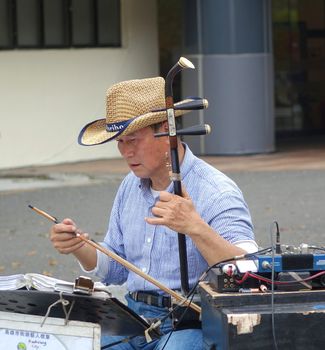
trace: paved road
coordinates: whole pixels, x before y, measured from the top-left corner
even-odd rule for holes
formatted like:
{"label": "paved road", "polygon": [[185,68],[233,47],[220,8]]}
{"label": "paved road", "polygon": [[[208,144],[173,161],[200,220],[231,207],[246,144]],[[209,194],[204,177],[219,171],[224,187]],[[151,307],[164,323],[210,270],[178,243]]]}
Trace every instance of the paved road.
{"label": "paved road", "polygon": [[[113,199],[123,174],[110,176],[92,176],[82,185],[79,180],[74,182],[73,178],[62,183],[56,183],[54,187],[39,188],[39,184],[34,188],[30,184],[26,190],[22,185],[19,189],[0,192],[0,233],[1,241],[0,274],[9,274],[30,272],[47,273],[55,277],[71,280],[80,275],[80,269],[72,257],[58,254],[52,247],[48,239],[48,231],[51,223],[36,214],[28,208],[28,203],[43,209],[59,218],[71,217],[96,240],[100,241],[104,235]],[[265,247],[270,245],[270,226],[274,220],[278,220],[281,230],[281,238],[283,243],[294,245],[306,243],[325,245],[325,237],[324,233],[325,223],[325,170],[308,170],[231,172],[227,174],[234,179],[241,188],[251,211],[255,227],[256,238],[259,245]]]}

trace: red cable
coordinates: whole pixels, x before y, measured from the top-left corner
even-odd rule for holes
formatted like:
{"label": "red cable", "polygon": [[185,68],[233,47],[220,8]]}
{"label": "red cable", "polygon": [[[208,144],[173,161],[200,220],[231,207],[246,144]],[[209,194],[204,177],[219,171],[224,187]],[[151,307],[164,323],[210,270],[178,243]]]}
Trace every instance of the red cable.
{"label": "red cable", "polygon": [[305,282],[309,281],[325,274],[325,271],[322,271],[318,273],[307,278],[293,281],[272,281],[272,280],[262,276],[260,276],[250,272],[246,272],[242,278],[242,279],[235,281],[239,284],[243,284],[242,283],[247,280],[248,277],[251,277],[256,279],[262,281],[266,282],[270,284],[274,283],[276,285],[284,285],[296,283]]}

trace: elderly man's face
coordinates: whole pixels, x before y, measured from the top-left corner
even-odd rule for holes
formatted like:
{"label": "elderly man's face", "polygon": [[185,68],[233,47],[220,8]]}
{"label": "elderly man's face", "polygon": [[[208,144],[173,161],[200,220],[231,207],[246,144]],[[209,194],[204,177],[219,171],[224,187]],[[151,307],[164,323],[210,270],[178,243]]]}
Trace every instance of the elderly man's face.
{"label": "elderly man's face", "polygon": [[[167,137],[154,138],[154,130],[150,127],[146,127],[129,135],[118,138],[118,148],[121,154],[126,161],[128,165],[135,175],[141,178],[151,178],[154,184],[156,178],[161,177],[163,178],[168,177],[168,170],[166,167],[166,152],[169,152],[169,142]],[[164,130],[164,124],[159,128],[158,132]]]}

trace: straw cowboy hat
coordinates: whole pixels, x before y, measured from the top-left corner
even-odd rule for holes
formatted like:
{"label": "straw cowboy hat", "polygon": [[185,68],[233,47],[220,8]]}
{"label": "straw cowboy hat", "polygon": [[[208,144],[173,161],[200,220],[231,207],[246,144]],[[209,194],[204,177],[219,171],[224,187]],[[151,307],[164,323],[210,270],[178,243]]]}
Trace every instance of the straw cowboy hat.
{"label": "straw cowboy hat", "polygon": [[[114,85],[108,89],[106,99],[106,119],[100,119],[87,124],[81,131],[78,138],[79,144],[87,146],[96,145],[104,143],[113,140],[117,137],[127,135],[150,125],[155,124],[167,119],[165,107],[165,80],[161,77],[155,77],[155,78],[132,80],[121,82]],[[192,111],[179,109],[174,111],[176,117]],[[190,101],[190,98],[174,104],[177,108],[181,108],[182,104]]]}

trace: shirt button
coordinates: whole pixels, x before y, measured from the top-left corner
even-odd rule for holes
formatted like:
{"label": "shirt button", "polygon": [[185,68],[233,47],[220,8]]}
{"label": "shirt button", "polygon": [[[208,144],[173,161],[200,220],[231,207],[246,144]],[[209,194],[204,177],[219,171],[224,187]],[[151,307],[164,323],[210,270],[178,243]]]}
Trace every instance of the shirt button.
{"label": "shirt button", "polygon": [[141,271],[142,270],[144,272],[146,272],[147,268],[146,267],[142,267]]}
{"label": "shirt button", "polygon": [[147,238],[147,243],[151,243],[151,238]]}

